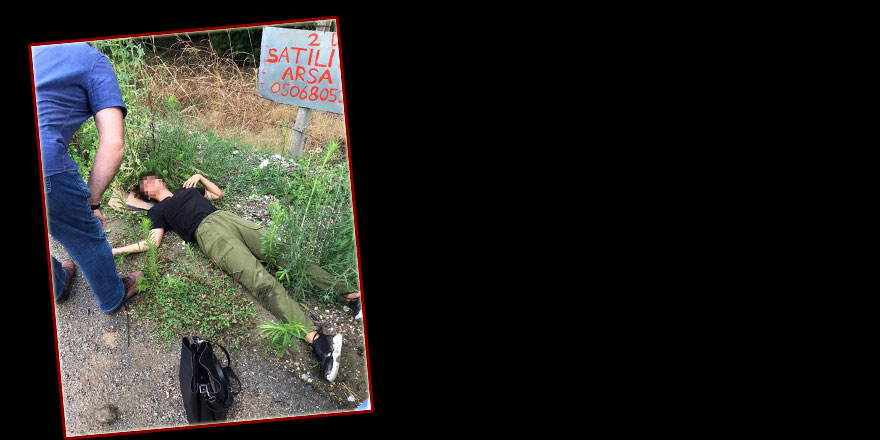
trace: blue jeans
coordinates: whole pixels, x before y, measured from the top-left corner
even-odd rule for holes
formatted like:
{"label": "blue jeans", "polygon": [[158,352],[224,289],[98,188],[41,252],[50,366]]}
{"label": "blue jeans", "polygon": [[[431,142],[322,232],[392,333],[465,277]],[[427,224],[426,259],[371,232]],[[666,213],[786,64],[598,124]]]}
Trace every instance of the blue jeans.
{"label": "blue jeans", "polygon": [[[80,174],[76,170],[44,177],[49,234],[61,244],[83,273],[97,299],[99,308],[103,312],[110,312],[118,308],[124,297],[123,283],[116,271],[116,267],[111,247],[101,226],[100,220],[95,217],[88,202],[91,193]],[[56,299],[61,297],[67,274],[53,256],[51,260],[53,276],[54,292]]]}

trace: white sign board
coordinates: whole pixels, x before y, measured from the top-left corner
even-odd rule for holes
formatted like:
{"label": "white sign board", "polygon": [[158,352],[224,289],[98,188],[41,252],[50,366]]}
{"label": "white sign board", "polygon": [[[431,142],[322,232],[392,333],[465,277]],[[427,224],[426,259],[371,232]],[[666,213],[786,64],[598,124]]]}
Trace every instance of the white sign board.
{"label": "white sign board", "polygon": [[281,103],[341,114],[343,113],[343,100],[338,38],[336,32],[327,32],[269,27],[265,27],[262,32],[261,53],[259,76],[259,96]]}

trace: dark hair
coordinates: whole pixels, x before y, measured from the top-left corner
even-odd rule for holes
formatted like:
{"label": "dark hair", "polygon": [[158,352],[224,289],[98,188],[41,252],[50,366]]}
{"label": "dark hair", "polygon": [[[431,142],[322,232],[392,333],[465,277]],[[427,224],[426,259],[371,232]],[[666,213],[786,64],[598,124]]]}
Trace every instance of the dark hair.
{"label": "dark hair", "polygon": [[135,187],[135,190],[140,198],[146,201],[152,200],[143,190],[141,186],[142,182],[146,179],[150,177],[156,178],[164,180],[162,175],[157,173],[151,172],[146,172],[139,175],[138,182]]}

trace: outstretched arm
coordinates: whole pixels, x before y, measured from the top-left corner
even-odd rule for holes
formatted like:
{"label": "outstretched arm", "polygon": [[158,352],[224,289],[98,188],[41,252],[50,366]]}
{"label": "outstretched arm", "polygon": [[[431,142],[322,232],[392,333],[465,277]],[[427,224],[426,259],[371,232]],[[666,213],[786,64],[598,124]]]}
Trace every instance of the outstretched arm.
{"label": "outstretched arm", "polygon": [[[136,243],[118,248],[113,248],[112,253],[114,256],[119,254],[134,253],[146,251],[148,247],[146,240],[142,240]],[[155,247],[160,247],[164,233],[164,229],[162,228],[150,229],[150,239]]]}
{"label": "outstretched arm", "polygon": [[223,191],[218,186],[200,174],[195,174],[183,184],[184,188],[194,188],[198,183],[202,183],[204,185],[206,192],[205,196],[210,200],[216,200],[223,196]]}

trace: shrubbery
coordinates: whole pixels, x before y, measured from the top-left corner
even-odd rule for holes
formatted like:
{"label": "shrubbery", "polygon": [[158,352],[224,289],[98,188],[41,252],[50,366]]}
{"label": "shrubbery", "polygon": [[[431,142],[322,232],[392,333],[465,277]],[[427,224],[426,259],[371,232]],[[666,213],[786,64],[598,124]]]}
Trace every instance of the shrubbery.
{"label": "shrubbery", "polygon": [[[272,266],[284,258],[292,262],[287,266],[274,268],[279,279],[299,302],[312,294],[327,304],[338,302],[337,294],[359,290],[349,175],[344,150],[331,141],[324,151],[306,151],[291,171],[272,165],[260,168],[254,162],[260,153],[234,139],[229,139],[183,125],[177,97],[152,93],[150,73],[161,69],[148,69],[146,54],[138,40],[114,40],[94,43],[109,59],[116,73],[128,111],[125,121],[125,153],[122,165],[110,189],[126,192],[135,185],[140,174],[148,171],[162,174],[169,189],[174,190],[195,173],[202,174],[224,189],[225,196],[214,203],[218,208],[241,214],[229,200],[246,198],[253,191],[274,196],[278,203],[270,207],[269,236],[264,245]],[[141,288],[150,291],[131,307],[136,319],[153,322],[158,335],[165,341],[186,331],[196,330],[206,337],[225,337],[233,345],[244,333],[243,324],[255,316],[246,299],[236,294],[232,280],[212,268],[209,275],[195,261],[193,247],[187,245],[188,261],[169,261],[155,247],[133,258],[146,274]],[[93,117],[72,138],[69,154],[80,165],[80,173],[87,179],[99,143]],[[122,213],[124,238],[141,240],[147,237],[150,226],[143,214]],[[342,280],[334,291],[321,291],[311,285],[305,269],[314,263]],[[287,343],[288,323],[269,328],[274,332],[277,348]],[[280,255],[278,242],[289,244],[285,255]],[[126,257],[118,256],[117,264],[124,263]],[[112,191],[107,191],[105,198],[111,197]],[[232,321],[240,325],[230,327]]]}
{"label": "shrubbery", "polygon": [[[304,299],[307,293],[317,294],[323,302],[336,302],[336,293],[344,293],[359,290],[354,240],[353,215],[346,163],[339,157],[337,144],[330,144],[325,152],[308,153],[296,161],[297,171],[274,184],[281,187],[281,192],[276,194],[280,202],[270,206],[271,225],[270,232],[264,239],[262,251],[277,269],[276,275],[283,284],[292,287],[297,299]],[[341,282],[335,289],[328,291],[317,290],[310,282],[307,269],[310,264],[315,264],[334,275]],[[271,164],[254,175],[267,183],[276,181]],[[286,266],[279,267],[279,261],[290,261]],[[286,243],[286,247],[279,246],[279,242]],[[280,254],[285,247],[286,254]]]}
{"label": "shrubbery", "polygon": [[[238,64],[244,66],[253,66],[259,64],[260,54],[260,45],[262,37],[262,27],[250,28],[233,29],[217,31],[209,31],[208,34],[213,48],[217,55],[230,58]],[[278,25],[272,26],[296,29],[316,30],[316,22],[307,22],[305,23],[298,23]]]}

